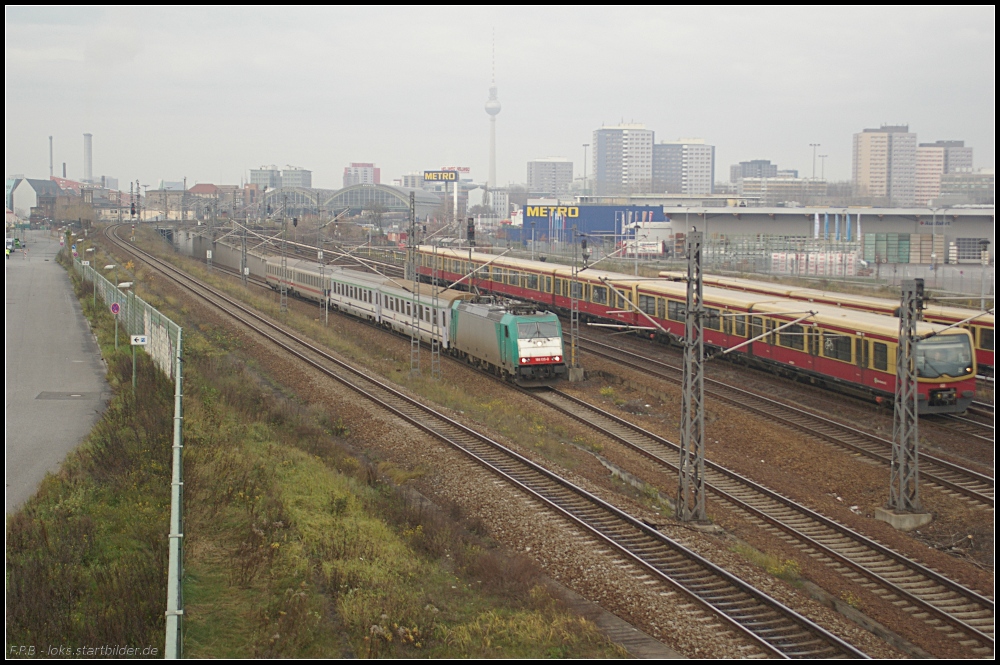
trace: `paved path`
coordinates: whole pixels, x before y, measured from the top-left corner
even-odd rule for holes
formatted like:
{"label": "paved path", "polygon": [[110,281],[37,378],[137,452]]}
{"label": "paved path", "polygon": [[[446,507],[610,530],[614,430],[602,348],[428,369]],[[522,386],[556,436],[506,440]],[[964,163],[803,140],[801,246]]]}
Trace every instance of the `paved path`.
{"label": "paved path", "polygon": [[30,231],[28,239],[28,259],[18,255],[5,260],[5,358],[6,362],[5,443],[6,479],[5,514],[10,514],[35,493],[46,473],[57,471],[66,454],[77,446],[93,427],[111,395],[105,376],[106,370],[97,345],[73,292],[68,273],[54,261],[60,242],[43,231]]}

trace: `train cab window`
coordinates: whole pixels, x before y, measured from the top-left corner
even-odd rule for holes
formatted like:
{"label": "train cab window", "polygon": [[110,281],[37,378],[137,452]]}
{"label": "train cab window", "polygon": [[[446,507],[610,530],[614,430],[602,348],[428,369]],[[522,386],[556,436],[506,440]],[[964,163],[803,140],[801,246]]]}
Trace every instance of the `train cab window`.
{"label": "train cab window", "polygon": [[594,286],[592,289],[592,301],[596,304],[607,304],[608,291],[607,287],[600,286]]}
{"label": "train cab window", "polygon": [[670,320],[683,322],[685,319],[686,304],[676,301],[668,301],[668,317]]}
{"label": "train cab window", "polygon": [[639,295],[639,309],[646,314],[652,316],[656,316],[656,298],[652,296]]}
{"label": "train cab window", "polygon": [[704,327],[710,329],[718,331],[721,330],[721,324],[720,311],[715,308],[706,308],[706,316],[704,320]]}
{"label": "train cab window", "polygon": [[888,368],[888,344],[877,342],[873,342],[873,365],[875,369],[886,371]]}
{"label": "train cab window", "polygon": [[994,350],[994,328],[981,327],[979,336],[980,346],[983,350],[992,351]]}
{"label": "train cab window", "polygon": [[805,342],[804,338],[805,334],[803,327],[796,324],[788,327],[779,333],[780,345],[786,347],[799,350],[804,350]]}
{"label": "train cab window", "polygon": [[858,366],[862,368],[867,368],[869,364],[869,347],[868,340],[861,338],[857,338],[855,342],[855,358]]}
{"label": "train cab window", "polygon": [[526,277],[526,282],[525,287],[532,290],[538,290],[539,281],[537,275],[533,274],[528,274]]}
{"label": "train cab window", "polygon": [[828,358],[851,362],[852,358],[852,336],[823,332],[823,355]]}

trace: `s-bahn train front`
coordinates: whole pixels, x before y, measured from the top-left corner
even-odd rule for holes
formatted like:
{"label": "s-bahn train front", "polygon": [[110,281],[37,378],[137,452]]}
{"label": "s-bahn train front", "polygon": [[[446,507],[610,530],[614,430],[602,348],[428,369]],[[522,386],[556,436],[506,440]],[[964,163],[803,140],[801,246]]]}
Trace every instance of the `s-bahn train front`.
{"label": "s-bahn train front", "polygon": [[976,364],[973,356],[971,336],[965,329],[951,329],[946,332],[919,340],[915,343],[913,360],[918,382],[918,414],[961,413],[969,407],[975,395],[975,384]]}

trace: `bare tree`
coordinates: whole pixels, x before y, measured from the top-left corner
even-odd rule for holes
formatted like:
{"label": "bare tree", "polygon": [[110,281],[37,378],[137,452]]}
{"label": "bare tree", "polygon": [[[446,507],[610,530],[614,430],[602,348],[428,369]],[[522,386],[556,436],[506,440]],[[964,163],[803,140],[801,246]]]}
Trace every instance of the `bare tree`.
{"label": "bare tree", "polygon": [[363,216],[367,223],[371,224],[380,231],[382,231],[384,216],[387,211],[385,207],[379,203],[373,201],[366,204],[363,209]]}

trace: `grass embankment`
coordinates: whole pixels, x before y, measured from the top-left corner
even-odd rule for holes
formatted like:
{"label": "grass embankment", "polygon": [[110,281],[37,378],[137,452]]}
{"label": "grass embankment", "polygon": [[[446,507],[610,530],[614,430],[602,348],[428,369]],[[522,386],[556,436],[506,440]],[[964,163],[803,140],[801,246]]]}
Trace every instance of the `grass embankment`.
{"label": "grass embankment", "polygon": [[[185,655],[191,657],[371,656],[598,657],[622,655],[587,622],[563,611],[539,583],[539,572],[528,560],[506,555],[461,526],[459,513],[443,516],[412,501],[390,479],[405,480],[405,472],[358,459],[349,452],[365,435],[348,431],[336,414],[300,403],[264,381],[249,368],[235,340],[216,328],[191,325],[180,302],[157,296],[147,284],[144,297],[185,327]],[[131,422],[153,417],[131,409],[127,389],[119,395],[87,443],[8,526],[9,587],[17,577],[25,607],[16,618],[8,601],[10,640],[45,637],[56,645],[75,638],[162,645],[168,503],[171,402],[158,409],[158,439],[147,439]],[[108,464],[97,454],[113,441],[135,453],[135,462]],[[82,301],[104,343],[109,334],[102,307],[91,313],[84,287]],[[124,367],[131,379],[130,359],[119,355],[111,365]],[[49,620],[53,611],[67,618],[62,622]],[[131,626],[131,632],[112,632],[119,625]],[[107,476],[121,467],[121,478]]]}

